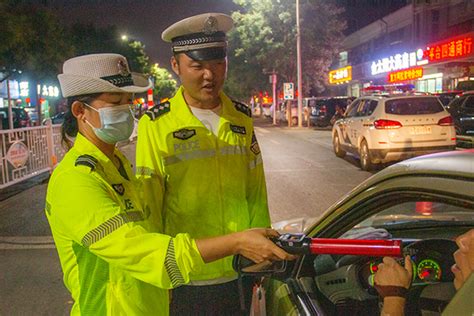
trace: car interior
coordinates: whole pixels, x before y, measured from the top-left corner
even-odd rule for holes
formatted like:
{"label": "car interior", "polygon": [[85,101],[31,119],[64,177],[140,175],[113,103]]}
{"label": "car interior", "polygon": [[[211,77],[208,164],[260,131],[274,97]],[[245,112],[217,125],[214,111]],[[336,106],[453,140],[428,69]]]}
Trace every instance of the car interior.
{"label": "car interior", "polygon": [[[413,280],[409,291],[405,308],[405,315],[440,315],[455,293],[453,284],[454,276],[450,268],[454,263],[453,254],[458,248],[454,239],[471,228],[474,222],[474,214],[469,206],[445,201],[428,200],[396,202],[357,224],[338,238],[365,239],[401,239],[403,243],[403,253],[410,256],[413,263]],[[382,258],[347,255],[322,255],[306,255],[300,265],[297,279],[313,304],[329,315],[380,315],[382,301],[373,286],[373,277]],[[396,259],[403,265],[403,258]]]}

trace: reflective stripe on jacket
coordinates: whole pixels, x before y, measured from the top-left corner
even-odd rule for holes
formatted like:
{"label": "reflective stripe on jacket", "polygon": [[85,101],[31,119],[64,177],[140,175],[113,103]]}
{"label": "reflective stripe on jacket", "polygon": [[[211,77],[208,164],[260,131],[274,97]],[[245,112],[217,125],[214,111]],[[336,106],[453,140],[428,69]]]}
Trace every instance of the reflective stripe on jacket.
{"label": "reflective stripe on jacket", "polygon": [[65,156],[53,173],[48,186],[46,201],[46,213],[56,245],[64,275],[64,282],[75,301],[71,311],[71,315],[168,315],[168,289],[188,282],[190,272],[203,262],[195,243],[186,233],[172,237],[157,233],[156,225],[151,225],[149,208],[143,206],[142,200],[128,160],[116,149],[115,154],[123,164],[128,180],[121,175],[113,163],[98,149],[84,137],[78,133],[74,146]]}
{"label": "reflective stripe on jacket", "polygon": [[[210,131],[192,114],[183,97],[183,87],[180,87],[176,95],[167,102],[157,105],[151,109],[141,118],[138,128],[137,159],[137,176],[143,181],[146,198],[151,205],[163,205],[161,220],[159,224],[167,235],[175,236],[179,233],[189,233],[191,237],[196,239],[220,235],[243,230],[253,227],[269,227],[270,223],[262,158],[254,132],[250,111],[245,105],[231,101],[225,94],[221,93],[222,110],[217,137]],[[191,273],[191,281],[206,280],[235,277],[231,264],[232,258],[230,257],[203,266],[200,271]],[[160,191],[163,186],[166,191],[162,202]]]}

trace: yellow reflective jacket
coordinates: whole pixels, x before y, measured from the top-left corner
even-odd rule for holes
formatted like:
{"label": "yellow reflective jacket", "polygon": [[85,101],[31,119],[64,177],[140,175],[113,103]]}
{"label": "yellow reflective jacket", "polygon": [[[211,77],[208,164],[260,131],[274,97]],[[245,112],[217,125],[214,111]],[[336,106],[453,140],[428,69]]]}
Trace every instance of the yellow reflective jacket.
{"label": "yellow reflective jacket", "polygon": [[122,162],[126,175],[121,175],[113,163],[96,147],[79,133],[74,145],[54,171],[48,185],[46,201],[46,213],[57,249],[64,275],[64,281],[75,302],[71,310],[71,315],[167,315],[169,310],[168,289],[188,282],[190,272],[203,262],[195,243],[187,234],[181,234],[173,238],[156,232],[156,225],[151,224],[148,210],[143,204],[139,194],[138,183],[134,177],[128,161],[116,148],[115,154]]}
{"label": "yellow reflective jacket", "polygon": [[[189,233],[192,238],[198,239],[240,231],[253,227],[269,227],[270,223],[262,158],[254,132],[250,109],[245,105],[231,100],[221,92],[222,110],[217,136],[210,131],[192,114],[183,97],[183,87],[180,87],[175,96],[168,101],[157,105],[151,109],[141,118],[138,128],[137,158],[137,176],[142,180],[146,199],[152,205],[163,206],[156,209],[162,210],[161,223],[165,233],[174,236],[180,233]],[[191,272],[191,281],[222,279],[236,277],[231,265],[232,258],[229,257],[203,266],[198,272]],[[164,202],[160,191],[163,186],[165,190]]]}

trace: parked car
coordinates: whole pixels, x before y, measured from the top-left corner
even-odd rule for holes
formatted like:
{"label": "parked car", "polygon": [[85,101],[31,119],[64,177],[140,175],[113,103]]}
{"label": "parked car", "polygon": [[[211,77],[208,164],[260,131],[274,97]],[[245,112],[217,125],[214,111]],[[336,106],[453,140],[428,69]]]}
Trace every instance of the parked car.
{"label": "parked car", "polygon": [[447,106],[456,96],[458,96],[464,92],[460,91],[456,90],[457,91],[448,91],[436,93],[432,94],[436,96],[440,99],[441,103],[442,101],[443,106]]}
{"label": "parked car", "polygon": [[[24,108],[18,107],[12,107],[13,123],[13,128],[22,128],[31,126],[31,122],[28,114],[25,110]],[[9,129],[9,111],[7,107],[3,107],[5,108],[0,108],[0,117],[1,129]]]}
{"label": "parked car", "polygon": [[474,136],[474,91],[470,91],[464,93],[451,101],[446,108],[452,116],[454,120],[456,132],[459,135],[469,135]]}
{"label": "parked car", "polygon": [[311,124],[320,127],[325,127],[331,125],[331,120],[336,112],[338,107],[345,111],[347,104],[351,102],[353,98],[347,97],[330,97],[328,98],[319,98],[312,100],[308,100],[308,104],[310,108],[310,116]]}
{"label": "parked car", "polygon": [[[331,207],[318,219],[303,231],[306,236],[314,238],[387,239],[398,239],[402,241],[404,255],[410,255],[414,268],[413,281],[407,295],[405,311],[407,315],[425,315],[424,312],[439,311],[449,302],[454,294],[453,283],[454,276],[450,269],[453,262],[453,254],[457,249],[454,238],[473,228],[474,222],[474,200],[472,162],[474,158],[474,150],[464,150],[432,154],[403,161],[389,167],[372,176]],[[250,275],[263,275],[264,299],[254,295],[254,304],[266,302],[266,315],[380,315],[380,298],[370,281],[373,277],[382,258],[342,254],[338,255],[318,254],[303,254],[295,261],[264,267],[265,272],[243,272]],[[289,220],[282,224],[276,222],[273,227],[283,233],[287,232],[283,227],[294,227]]]}
{"label": "parked car", "polygon": [[44,119],[43,121],[43,125],[45,125],[47,120],[51,120],[51,123],[54,124],[62,124],[64,120],[65,112],[59,112],[48,119]]}
{"label": "parked car", "polygon": [[359,156],[361,168],[365,170],[371,170],[378,164],[392,161],[396,161],[424,154],[455,149],[456,141],[453,118],[445,109],[437,97],[433,96],[404,96],[397,95],[392,97],[370,96],[358,98],[347,108],[343,119],[338,120],[335,124],[332,131],[332,138],[334,151],[337,157],[344,157],[348,151]]}

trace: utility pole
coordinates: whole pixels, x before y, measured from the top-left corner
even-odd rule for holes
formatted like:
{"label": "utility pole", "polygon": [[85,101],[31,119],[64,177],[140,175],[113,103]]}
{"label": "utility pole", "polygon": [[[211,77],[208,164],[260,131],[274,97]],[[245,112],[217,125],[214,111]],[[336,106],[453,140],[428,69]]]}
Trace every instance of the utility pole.
{"label": "utility pole", "polygon": [[277,102],[276,88],[277,80],[277,75],[274,69],[271,74],[272,84],[272,89],[273,95],[272,93],[273,101],[273,125],[276,125],[276,116],[277,110],[276,112]]}
{"label": "utility pole", "polygon": [[301,58],[301,34],[300,30],[299,7],[299,0],[296,0],[296,13],[297,35],[297,75],[298,97],[298,126],[301,127],[303,126],[302,121],[302,81]]}

